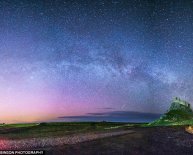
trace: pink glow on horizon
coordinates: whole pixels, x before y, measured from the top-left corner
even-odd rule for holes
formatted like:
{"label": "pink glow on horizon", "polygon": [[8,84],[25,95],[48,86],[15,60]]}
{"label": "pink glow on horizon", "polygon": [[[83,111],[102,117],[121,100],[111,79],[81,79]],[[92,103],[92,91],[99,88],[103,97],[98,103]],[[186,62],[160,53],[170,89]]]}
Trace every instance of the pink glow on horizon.
{"label": "pink glow on horizon", "polygon": [[89,112],[96,112],[95,110],[97,106],[98,105],[90,104],[95,101],[94,100],[80,99],[76,98],[76,95],[72,96],[69,94],[60,94],[55,90],[50,89],[46,88],[47,89],[41,89],[34,91],[34,89],[29,89],[26,91],[13,91],[17,89],[16,88],[10,91],[2,91],[1,89],[0,96],[0,101],[1,105],[0,112],[0,122],[3,123],[10,123],[27,122],[46,121],[51,119],[55,119],[60,116],[82,115]]}

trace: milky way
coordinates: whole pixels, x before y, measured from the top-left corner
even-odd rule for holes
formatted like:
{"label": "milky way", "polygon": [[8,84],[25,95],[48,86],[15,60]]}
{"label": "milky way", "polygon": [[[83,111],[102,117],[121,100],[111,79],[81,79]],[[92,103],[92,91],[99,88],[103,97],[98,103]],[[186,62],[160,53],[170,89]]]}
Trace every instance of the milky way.
{"label": "milky way", "polygon": [[0,7],[0,115],[1,121],[10,122],[47,120],[62,116],[83,115],[87,113],[103,112],[108,111],[132,111],[152,113],[163,113],[168,107],[173,97],[177,96],[190,102],[193,104],[193,1],[173,0],[134,0],[130,1],[118,0],[79,0],[75,1],[47,0],[0,0]]}

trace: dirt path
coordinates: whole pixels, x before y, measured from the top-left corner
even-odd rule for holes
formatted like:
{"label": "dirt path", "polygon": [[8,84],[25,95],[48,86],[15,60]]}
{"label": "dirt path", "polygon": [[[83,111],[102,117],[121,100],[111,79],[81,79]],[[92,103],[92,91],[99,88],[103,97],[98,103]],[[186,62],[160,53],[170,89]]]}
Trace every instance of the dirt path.
{"label": "dirt path", "polygon": [[87,141],[108,137],[121,135],[130,133],[134,133],[136,131],[130,130],[126,130],[128,131],[121,131],[102,133],[92,133],[84,134],[70,135],[62,137],[52,138],[53,137],[45,138],[34,138],[30,139],[14,140],[0,140],[0,150],[17,149],[21,149],[40,148],[57,146],[67,144],[74,144]]}

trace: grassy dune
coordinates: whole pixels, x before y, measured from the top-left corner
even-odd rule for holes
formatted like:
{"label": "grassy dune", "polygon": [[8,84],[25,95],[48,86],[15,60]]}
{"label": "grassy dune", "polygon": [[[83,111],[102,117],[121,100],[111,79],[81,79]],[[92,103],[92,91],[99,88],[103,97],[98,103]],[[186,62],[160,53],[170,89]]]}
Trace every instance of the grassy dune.
{"label": "grassy dune", "polygon": [[170,110],[170,111],[166,113],[161,117],[159,118],[161,119],[156,120],[153,122],[148,124],[148,126],[168,126],[185,125],[193,125],[193,114],[192,112],[188,112],[181,110]]}

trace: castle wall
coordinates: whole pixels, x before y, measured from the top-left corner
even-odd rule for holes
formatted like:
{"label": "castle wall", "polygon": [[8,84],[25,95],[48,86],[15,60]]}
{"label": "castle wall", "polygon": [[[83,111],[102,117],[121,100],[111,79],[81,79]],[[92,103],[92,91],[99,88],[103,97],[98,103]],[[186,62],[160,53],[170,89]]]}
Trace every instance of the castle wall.
{"label": "castle wall", "polygon": [[190,104],[188,102],[184,101],[179,98],[176,97],[173,102],[174,103],[180,104],[186,106],[186,107],[190,107]]}

